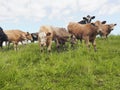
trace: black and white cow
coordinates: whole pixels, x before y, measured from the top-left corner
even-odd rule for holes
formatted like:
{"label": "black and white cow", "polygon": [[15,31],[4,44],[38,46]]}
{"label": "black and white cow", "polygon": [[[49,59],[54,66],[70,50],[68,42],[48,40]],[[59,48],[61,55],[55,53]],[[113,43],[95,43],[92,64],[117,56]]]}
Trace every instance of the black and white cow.
{"label": "black and white cow", "polygon": [[31,35],[33,39],[31,42],[39,41],[38,40],[38,32],[34,33],[31,33]]}
{"label": "black and white cow", "polygon": [[91,23],[92,19],[94,19],[96,17],[94,16],[87,15],[87,17],[83,17],[83,20],[82,20],[77,23],[84,24]]}
{"label": "black and white cow", "polygon": [[3,28],[0,27],[0,45],[1,49],[2,47],[3,42],[8,40],[7,35],[4,33]]}

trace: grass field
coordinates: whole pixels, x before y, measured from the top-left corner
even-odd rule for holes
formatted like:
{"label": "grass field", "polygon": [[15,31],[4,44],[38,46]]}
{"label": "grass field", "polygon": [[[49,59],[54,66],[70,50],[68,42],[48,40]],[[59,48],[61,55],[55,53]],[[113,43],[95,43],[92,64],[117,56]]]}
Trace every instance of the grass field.
{"label": "grass field", "polygon": [[110,36],[107,41],[100,38],[97,38],[97,47],[98,51],[94,53],[93,47],[91,47],[90,51],[87,50],[85,45],[80,43],[73,49],[69,47],[69,44],[66,45],[68,46],[67,50],[57,53],[55,46],[52,47],[52,52],[50,53],[45,52],[41,53],[39,50],[38,44],[30,44],[23,46],[19,46],[20,50],[16,52],[13,50],[13,46],[9,51],[5,46],[2,50],[0,48],[0,90],[120,90],[120,36]]}

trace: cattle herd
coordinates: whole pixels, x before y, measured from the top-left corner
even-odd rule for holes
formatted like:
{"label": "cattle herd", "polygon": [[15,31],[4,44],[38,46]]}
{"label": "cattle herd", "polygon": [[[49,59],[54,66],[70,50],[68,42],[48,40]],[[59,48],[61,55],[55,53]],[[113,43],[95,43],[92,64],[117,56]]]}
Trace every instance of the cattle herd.
{"label": "cattle herd", "polygon": [[97,20],[96,22],[91,22],[93,18],[94,20],[95,18],[95,16],[86,15],[88,16],[82,18],[84,19],[78,22],[69,22],[67,29],[62,27],[47,26],[45,25],[41,26],[39,31],[35,33],[24,32],[21,30],[2,30],[4,29],[0,27],[0,46],[2,49],[3,43],[4,41],[9,49],[10,43],[13,43],[14,47],[14,50],[17,50],[18,48],[18,44],[20,41],[23,45],[23,41],[25,41],[30,40],[31,42],[38,41],[39,47],[40,47],[40,51],[43,51],[46,46],[47,48],[47,49],[50,53],[53,40],[55,43],[58,51],[59,49],[59,47],[62,46],[64,48],[66,42],[68,42],[72,45],[70,46],[73,47],[75,43],[76,44],[77,40],[80,40],[82,43],[82,40],[84,40],[86,45],[89,49],[90,45],[91,42],[94,48],[94,51],[96,51],[96,44],[95,40],[97,35],[99,35],[103,38],[107,38],[107,37],[117,24],[106,24],[106,21],[101,21]]}

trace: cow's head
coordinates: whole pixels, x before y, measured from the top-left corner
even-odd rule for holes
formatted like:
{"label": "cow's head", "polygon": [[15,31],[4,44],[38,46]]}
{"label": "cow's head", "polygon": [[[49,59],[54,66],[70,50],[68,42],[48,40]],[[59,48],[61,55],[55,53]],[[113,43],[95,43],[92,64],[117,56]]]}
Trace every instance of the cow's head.
{"label": "cow's head", "polygon": [[93,18],[94,20],[95,16],[93,16],[87,15],[87,17],[83,17],[83,19],[86,23],[90,23]]}
{"label": "cow's head", "polygon": [[28,32],[26,32],[25,35],[26,39],[29,40],[33,40],[32,35]]}
{"label": "cow's head", "polygon": [[108,24],[109,30],[112,31],[117,24]]}
{"label": "cow's head", "polygon": [[38,37],[38,33],[33,33],[31,34],[33,38],[37,39]]}
{"label": "cow's head", "polygon": [[106,23],[106,21],[101,21],[103,22],[97,21],[94,23],[97,28],[97,32],[98,34],[102,32],[103,28],[103,25],[107,24]]}
{"label": "cow's head", "polygon": [[106,24],[106,27],[108,28],[102,28],[104,29],[103,32],[100,33],[100,36],[103,38],[107,38],[107,37],[117,24]]}
{"label": "cow's head", "polygon": [[44,33],[46,32],[41,32],[38,34],[40,46],[46,46],[47,40],[51,35],[51,33],[50,32]]}
{"label": "cow's head", "polygon": [[32,42],[39,40],[38,39],[38,33],[31,33],[31,35],[33,39],[33,40],[30,41]]}

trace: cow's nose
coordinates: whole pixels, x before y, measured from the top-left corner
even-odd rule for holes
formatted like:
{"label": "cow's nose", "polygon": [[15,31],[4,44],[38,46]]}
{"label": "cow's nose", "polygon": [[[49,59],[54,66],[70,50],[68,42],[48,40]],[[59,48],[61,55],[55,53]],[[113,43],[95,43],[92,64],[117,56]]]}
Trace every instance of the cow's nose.
{"label": "cow's nose", "polygon": [[42,48],[44,45],[45,44],[41,44]]}
{"label": "cow's nose", "polygon": [[47,45],[44,43],[40,45],[43,47]]}
{"label": "cow's nose", "polygon": [[96,32],[99,33],[103,32],[102,31],[102,29],[100,29]]}

